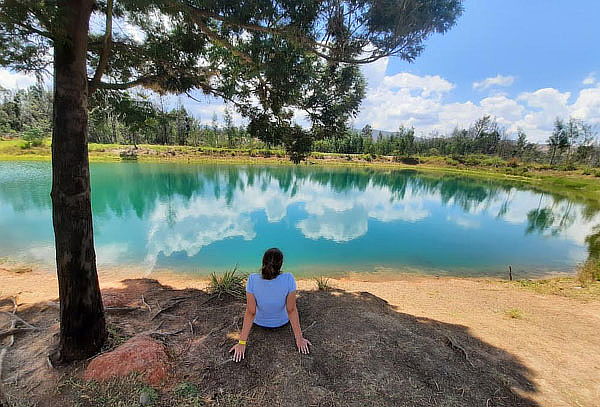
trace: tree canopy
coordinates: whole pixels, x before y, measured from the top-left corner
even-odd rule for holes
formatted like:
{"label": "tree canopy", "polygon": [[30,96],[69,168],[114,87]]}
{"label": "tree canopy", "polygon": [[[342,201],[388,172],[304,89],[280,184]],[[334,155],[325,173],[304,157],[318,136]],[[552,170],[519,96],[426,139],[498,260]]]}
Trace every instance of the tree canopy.
{"label": "tree canopy", "polygon": [[[191,94],[196,90],[226,99],[250,120],[254,135],[267,139],[273,136],[274,127],[290,128],[294,110],[305,110],[317,136],[341,134],[348,119],[356,115],[364,94],[365,82],[356,64],[372,62],[382,57],[395,56],[411,62],[422,52],[424,40],[433,33],[445,33],[455,22],[462,11],[461,0],[288,0],[280,2],[268,0],[226,1],[202,0],[97,0],[92,16],[87,58],[90,92],[116,92],[139,86],[161,93]],[[22,0],[5,0],[0,7],[0,65],[27,72],[47,72],[52,64],[52,42],[64,40],[64,27],[56,10],[60,1]]]}

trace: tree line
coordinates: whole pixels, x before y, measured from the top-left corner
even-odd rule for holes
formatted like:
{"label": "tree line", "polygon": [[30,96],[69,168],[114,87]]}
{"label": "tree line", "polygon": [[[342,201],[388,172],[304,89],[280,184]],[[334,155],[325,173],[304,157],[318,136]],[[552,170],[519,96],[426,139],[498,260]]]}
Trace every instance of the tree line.
{"label": "tree line", "polygon": [[[512,136],[492,117],[488,115],[479,119],[467,128],[456,128],[448,134],[433,133],[426,137],[416,137],[414,128],[402,126],[395,132],[381,133],[366,125],[359,132],[347,126],[326,132],[322,129],[301,130],[308,135],[309,151],[328,153],[380,155],[402,157],[425,156],[463,157],[473,155],[484,155],[508,160],[514,158],[527,162],[547,163],[551,165],[580,163],[591,166],[600,166],[600,149],[594,128],[584,121],[576,118],[556,119],[553,130],[544,145],[530,142],[522,129]],[[226,107],[221,118],[215,113],[207,123],[187,111],[179,99],[177,107],[171,107],[163,96],[142,93],[98,91],[90,101],[89,142],[108,144],[151,144],[201,146],[229,148],[286,148],[281,140],[262,137],[264,133],[254,136],[248,126],[234,125],[232,107]],[[26,147],[39,144],[40,139],[51,133],[52,94],[39,83],[28,88],[14,91],[3,90],[0,102],[0,133],[21,135],[27,141]]]}

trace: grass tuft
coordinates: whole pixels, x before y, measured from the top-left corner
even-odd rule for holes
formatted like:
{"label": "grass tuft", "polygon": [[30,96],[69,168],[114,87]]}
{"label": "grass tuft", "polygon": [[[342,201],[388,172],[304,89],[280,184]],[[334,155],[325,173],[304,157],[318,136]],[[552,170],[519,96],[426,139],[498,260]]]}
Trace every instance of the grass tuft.
{"label": "grass tuft", "polygon": [[[57,389],[58,393],[67,395],[76,400],[73,406],[80,407],[114,407],[155,406],[160,396],[156,390],[141,382],[136,374],[125,377],[112,379],[104,382],[86,381],[75,377],[71,377],[60,383]],[[144,403],[140,403],[143,399]]]}
{"label": "grass tuft", "polygon": [[577,272],[577,280],[582,286],[586,287],[592,284],[597,281],[600,281],[600,261],[596,259],[589,259],[584,263],[579,266]]}
{"label": "grass tuft", "polygon": [[325,276],[321,276],[314,279],[316,283],[318,291],[327,291],[332,289],[331,285],[329,283],[329,279],[324,277]]}
{"label": "grass tuft", "polygon": [[506,316],[512,319],[522,319],[523,317],[523,313],[520,309],[516,308],[513,308],[506,310],[505,313]]}
{"label": "grass tuft", "polygon": [[229,296],[240,299],[245,298],[245,285],[246,275],[238,272],[237,266],[232,269],[233,270],[227,271],[221,275],[215,273],[211,273],[210,278],[210,282],[208,288],[209,293],[216,295],[218,299],[224,296]]}

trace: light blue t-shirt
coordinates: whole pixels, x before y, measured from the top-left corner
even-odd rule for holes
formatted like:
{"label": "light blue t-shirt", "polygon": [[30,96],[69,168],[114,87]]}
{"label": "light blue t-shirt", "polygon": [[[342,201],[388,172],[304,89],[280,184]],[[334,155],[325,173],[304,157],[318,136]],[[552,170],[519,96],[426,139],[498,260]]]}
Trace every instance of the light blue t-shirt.
{"label": "light blue t-shirt", "polygon": [[286,324],[289,320],[286,307],[286,298],[289,293],[296,290],[296,283],[292,273],[283,273],[271,280],[264,280],[260,274],[252,274],[248,277],[246,291],[254,295],[257,303],[257,308],[254,322],[259,325],[266,327],[278,327]]}

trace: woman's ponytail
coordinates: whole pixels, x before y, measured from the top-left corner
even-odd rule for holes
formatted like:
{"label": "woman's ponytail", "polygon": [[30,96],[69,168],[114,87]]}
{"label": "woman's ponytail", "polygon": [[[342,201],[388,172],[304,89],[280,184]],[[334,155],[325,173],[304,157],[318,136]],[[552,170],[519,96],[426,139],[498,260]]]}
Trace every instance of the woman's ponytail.
{"label": "woman's ponytail", "polygon": [[283,262],[283,253],[279,249],[275,248],[271,248],[266,251],[263,256],[262,262],[262,266],[261,270],[262,278],[266,280],[271,280],[277,277],[281,273],[281,269]]}

